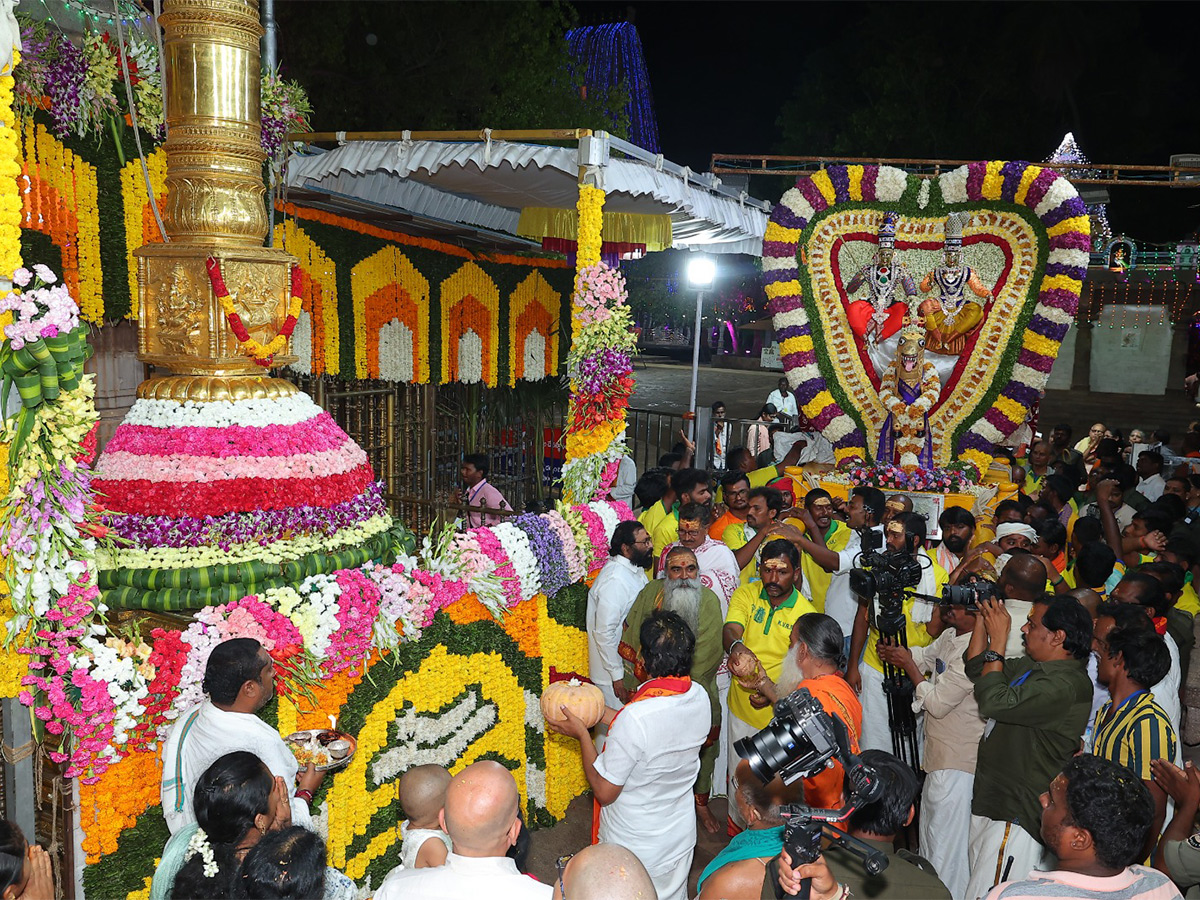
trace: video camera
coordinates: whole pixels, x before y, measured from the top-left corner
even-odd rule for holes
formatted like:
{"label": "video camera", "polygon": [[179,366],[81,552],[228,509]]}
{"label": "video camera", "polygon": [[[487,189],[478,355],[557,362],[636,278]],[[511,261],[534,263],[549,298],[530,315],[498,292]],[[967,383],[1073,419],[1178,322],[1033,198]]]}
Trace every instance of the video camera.
{"label": "video camera", "polygon": [[[882,795],[882,786],[875,771],[851,751],[846,726],[841,720],[827,713],[807,689],[801,687],[775,704],[775,716],[767,726],[755,734],[735,742],[735,752],[747,761],[754,776],[765,785],[778,776],[786,784],[817,774],[837,761],[842,764],[846,778],[847,803],[841,810],[819,810],[801,805],[790,804],[782,806],[780,811],[785,820],[784,845],[794,866],[815,861],[819,854],[822,834],[827,834],[833,842],[858,855],[868,873],[877,874],[888,866],[888,857],[833,825],[847,818],[862,805],[876,800]],[[806,883],[800,896],[808,896]]]}
{"label": "video camera", "polygon": [[883,535],[869,529],[863,535],[863,549],[859,557],[859,566],[849,572],[849,584],[853,593],[867,600],[873,599],[877,594],[882,599],[899,596],[904,590],[915,586],[921,581],[922,567],[915,555],[905,550],[882,550]]}
{"label": "video camera", "polygon": [[941,606],[959,606],[975,608],[988,598],[998,598],[998,594],[996,585],[985,580],[975,580],[965,584],[955,585],[945,585],[940,602]]}

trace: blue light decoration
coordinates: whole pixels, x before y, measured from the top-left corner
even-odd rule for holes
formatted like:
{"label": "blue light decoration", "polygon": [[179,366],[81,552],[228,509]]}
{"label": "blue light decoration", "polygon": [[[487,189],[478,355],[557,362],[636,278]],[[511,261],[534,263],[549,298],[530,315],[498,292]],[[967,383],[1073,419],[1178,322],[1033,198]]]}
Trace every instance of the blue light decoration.
{"label": "blue light decoration", "polygon": [[[1056,150],[1044,162],[1060,164],[1080,164],[1059,170],[1068,179],[1098,177],[1100,171],[1088,167],[1090,160],[1082,151],[1071,132],[1067,132]],[[1091,225],[1092,252],[1096,254],[1103,253],[1113,238],[1113,233],[1107,217],[1106,203],[1087,204]]]}
{"label": "blue light decoration", "polygon": [[627,22],[579,27],[567,32],[566,37],[572,55],[583,68],[583,82],[590,89],[607,90],[624,83],[630,96],[625,109],[630,123],[629,141],[653,153],[660,153],[658,129],[649,77],[641,43],[635,26]]}

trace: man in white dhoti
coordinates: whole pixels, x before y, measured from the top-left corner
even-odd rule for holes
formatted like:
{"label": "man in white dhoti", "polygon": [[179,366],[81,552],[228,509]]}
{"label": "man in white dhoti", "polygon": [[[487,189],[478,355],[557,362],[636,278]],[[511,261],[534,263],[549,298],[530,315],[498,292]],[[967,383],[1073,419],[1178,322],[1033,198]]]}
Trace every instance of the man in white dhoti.
{"label": "man in white dhoti", "polygon": [[964,900],[969,879],[968,848],[975,766],[985,723],[979,714],[971,680],[966,675],[963,655],[969,644],[976,620],[974,603],[943,603],[938,611],[942,630],[930,646],[911,648],[882,645],[877,649],[882,660],[902,670],[915,686],[913,711],[925,713],[925,737],[921,762],[927,774],[922,791],[922,810],[920,820],[920,851],[930,861],[955,900]]}
{"label": "man in white dhoti", "polygon": [[267,651],[253,638],[235,638],[216,645],[210,654],[202,687],[209,698],[183,713],[173,727],[163,749],[163,771],[160,796],[168,828],[172,834],[196,820],[193,808],[195,784],[208,767],[220,757],[235,751],[251,752],[266,764],[272,775],[282,777],[289,790],[293,824],[311,826],[309,805],[325,774],[311,765],[302,772],[297,785],[298,762],[277,731],[255,715],[274,695],[274,663]]}
{"label": "man in white dhoti", "polygon": [[651,539],[646,529],[638,521],[626,521],[617,525],[610,543],[610,558],[597,576],[589,591],[586,619],[590,679],[601,689],[608,707],[619,708],[629,697],[623,684],[624,665],[618,651],[624,620],[640,590],[648,583],[645,572],[653,563]]}
{"label": "man in white dhoti", "polygon": [[601,809],[599,840],[624,846],[638,856],[652,878],[659,900],[684,900],[697,834],[691,790],[700,766],[699,749],[707,737],[711,721],[708,692],[689,677],[696,640],[691,630],[677,613],[658,610],[643,623],[640,634],[642,660],[649,676],[620,711],[608,710],[609,734],[603,753],[597,754],[583,722],[564,705],[565,724],[548,726],[579,741],[585,773]]}

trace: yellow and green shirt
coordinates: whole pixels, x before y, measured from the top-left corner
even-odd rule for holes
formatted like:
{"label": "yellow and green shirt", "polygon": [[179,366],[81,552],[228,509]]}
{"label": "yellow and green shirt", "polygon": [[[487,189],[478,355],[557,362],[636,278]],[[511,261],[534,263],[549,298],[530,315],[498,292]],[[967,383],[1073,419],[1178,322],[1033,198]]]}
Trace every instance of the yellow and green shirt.
{"label": "yellow and green shirt", "polygon": [[[792,626],[800,616],[816,611],[811,603],[796,588],[779,606],[773,606],[761,585],[756,583],[739,587],[731,596],[725,623],[741,625],[743,629],[742,642],[758,659],[766,673],[772,680],[776,680],[781,672],[783,660],[789,650]],[[743,721],[757,729],[765,727],[773,716],[772,708],[755,709],[750,703],[750,692],[743,688],[734,680],[730,687],[728,700],[729,710]]]}

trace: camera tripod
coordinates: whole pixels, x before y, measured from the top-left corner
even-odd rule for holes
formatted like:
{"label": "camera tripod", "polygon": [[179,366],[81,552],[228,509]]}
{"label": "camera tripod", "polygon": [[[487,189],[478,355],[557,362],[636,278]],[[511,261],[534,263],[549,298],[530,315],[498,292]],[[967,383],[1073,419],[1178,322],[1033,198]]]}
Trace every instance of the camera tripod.
{"label": "camera tripod", "polygon": [[[887,704],[889,728],[891,732],[894,755],[919,773],[920,762],[917,741],[917,720],[912,705],[915,688],[905,672],[887,662],[883,662],[884,683],[883,687]],[[907,623],[903,608],[903,592],[880,597],[876,624],[880,637],[893,646],[907,647]]]}

